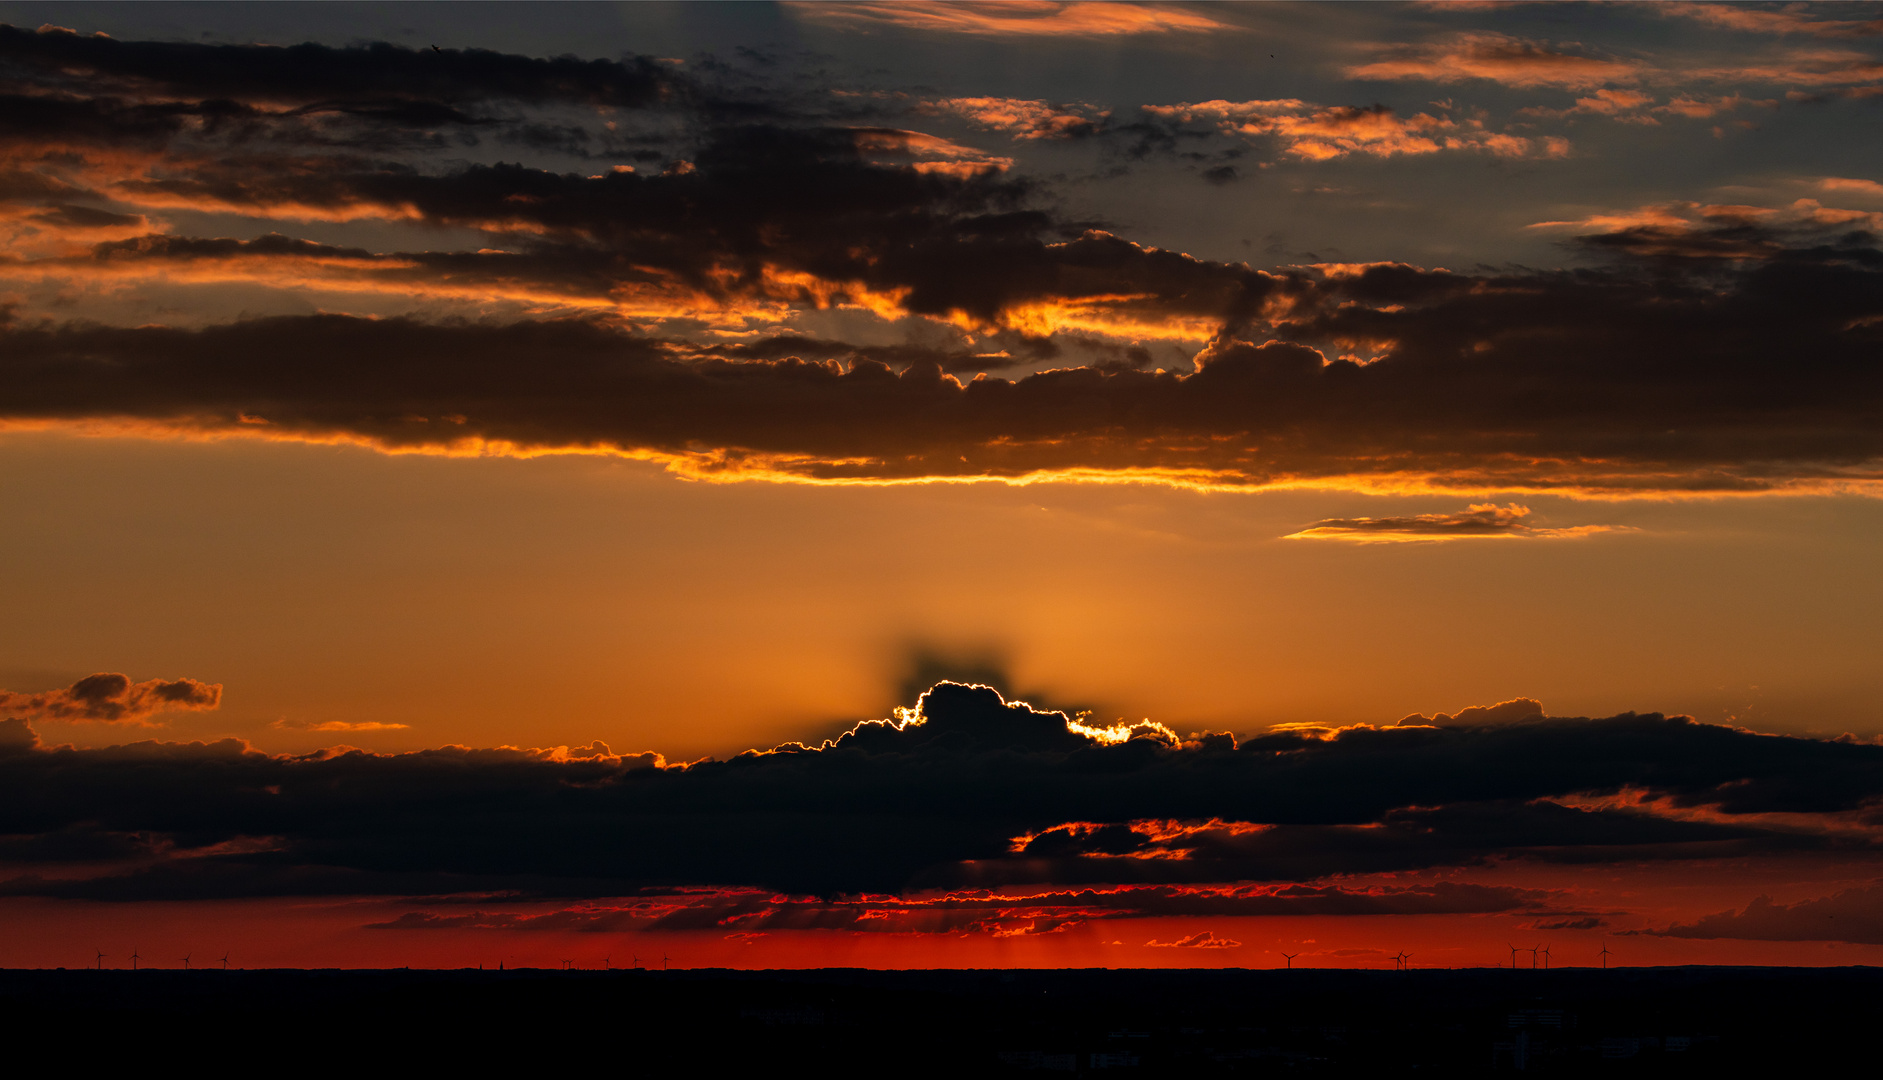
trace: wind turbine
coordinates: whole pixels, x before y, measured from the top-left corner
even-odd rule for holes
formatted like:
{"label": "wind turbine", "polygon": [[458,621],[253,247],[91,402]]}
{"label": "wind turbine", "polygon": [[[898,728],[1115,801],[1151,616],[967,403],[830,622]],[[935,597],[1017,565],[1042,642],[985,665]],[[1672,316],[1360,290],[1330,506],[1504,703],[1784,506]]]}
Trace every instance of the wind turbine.
{"label": "wind turbine", "polygon": [[186,954],[185,958],[181,958],[184,970],[189,970],[190,959],[192,954]]}
{"label": "wind turbine", "polygon": [[638,955],[632,955],[632,966],[637,969],[641,967],[641,962]]}
{"label": "wind turbine", "polygon": [[1546,971],[1549,967],[1549,962],[1550,952],[1549,947],[1545,946],[1541,948],[1541,953],[1543,961],[1543,966]]}
{"label": "wind turbine", "polygon": [[1301,954],[1286,954],[1282,954],[1285,959],[1288,971],[1292,969],[1292,959],[1293,959]]}
{"label": "wind turbine", "polygon": [[1517,969],[1516,956],[1519,951],[1519,948],[1513,945],[1508,945],[1511,954],[1513,971]]}
{"label": "wind turbine", "polygon": [[100,950],[97,950],[97,957],[96,961],[97,965],[97,970],[102,970],[102,960],[108,956]]}
{"label": "wind turbine", "polygon": [[574,960],[568,959],[563,959],[561,963],[564,970],[568,970],[572,968],[575,962]]}
{"label": "wind turbine", "polygon": [[1400,970],[1409,970],[1409,961],[1411,954],[1402,950],[1398,957]]}
{"label": "wind turbine", "polygon": [[133,971],[137,971],[137,962],[141,958],[134,948],[133,952],[130,956],[133,966]]}
{"label": "wind turbine", "polygon": [[1599,954],[1601,958],[1602,967],[1605,971],[1608,957],[1613,954],[1608,950],[1605,943]]}
{"label": "wind turbine", "polygon": [[225,955],[218,961],[221,965],[222,969],[226,971],[228,967],[229,957],[226,951]]}
{"label": "wind turbine", "polygon": [[611,954],[604,957],[604,970],[612,970],[611,963]]}
{"label": "wind turbine", "polygon": [[663,970],[668,970],[670,959],[667,955],[663,953],[662,962],[663,960]]}

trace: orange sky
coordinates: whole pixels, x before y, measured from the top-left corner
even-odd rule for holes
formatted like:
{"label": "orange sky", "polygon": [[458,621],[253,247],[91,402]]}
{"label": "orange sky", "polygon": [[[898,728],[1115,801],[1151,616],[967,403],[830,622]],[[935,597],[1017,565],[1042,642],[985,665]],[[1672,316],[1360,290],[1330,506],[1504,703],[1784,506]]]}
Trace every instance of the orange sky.
{"label": "orange sky", "polygon": [[[1824,929],[1877,885],[1879,638],[1883,168],[1864,126],[1883,78],[1873,25],[1828,8],[1683,6],[1550,16],[1538,6],[846,4],[396,8],[109,8],[0,1],[0,773],[0,905],[11,925],[0,966],[79,966],[90,952],[234,956],[244,966],[594,963],[668,951],[690,966],[1276,966],[1284,949],[1318,965],[1491,964],[1547,936],[1558,963],[1587,963],[1605,941],[1630,963],[1875,963],[1883,925]],[[1242,892],[1228,915],[1018,908],[938,931],[829,929],[882,896],[920,905],[982,880],[1012,890],[1162,884]],[[1271,886],[1401,902],[1438,882],[1508,890],[1440,913],[1255,915]],[[991,686],[1019,705],[939,711],[905,730],[872,728],[943,680]],[[647,913],[690,893],[785,897],[707,930]],[[400,917],[451,919],[475,908],[550,926],[628,910],[601,929],[368,929]],[[1378,806],[1374,738],[1431,774]],[[1063,720],[1156,722],[1125,745],[1089,743]],[[1294,790],[1287,762],[1325,759],[1339,791]]]}

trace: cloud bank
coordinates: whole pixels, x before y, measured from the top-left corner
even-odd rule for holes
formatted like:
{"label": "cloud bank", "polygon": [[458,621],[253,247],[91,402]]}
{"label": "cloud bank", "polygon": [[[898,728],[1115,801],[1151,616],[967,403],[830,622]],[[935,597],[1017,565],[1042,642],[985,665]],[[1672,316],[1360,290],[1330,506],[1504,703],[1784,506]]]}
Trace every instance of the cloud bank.
{"label": "cloud bank", "polygon": [[1024,907],[1027,920],[1059,907],[1088,918],[1141,914],[1364,914],[1542,910],[1547,894],[1454,882],[1355,887],[1347,878],[1526,859],[1574,865],[1776,855],[1873,853],[1883,781],[1883,746],[1755,734],[1650,714],[1593,719],[1548,718],[1530,701],[1394,727],[1278,731],[1240,741],[1223,733],[1181,739],[1154,724],[1107,729],[1003,699],[989,687],[940,683],[899,721],[867,723],[819,747],[792,744],[683,766],[602,746],[263,755],[241,743],[139,743],[94,750],[42,746],[23,720],[7,721],[0,743],[0,856],[17,869],[0,881],[0,894],[127,901],[257,896],[504,894],[522,897],[652,898],[708,888],[694,900],[744,931],[808,920],[866,921],[869,910],[902,906],[940,926],[948,910]]}

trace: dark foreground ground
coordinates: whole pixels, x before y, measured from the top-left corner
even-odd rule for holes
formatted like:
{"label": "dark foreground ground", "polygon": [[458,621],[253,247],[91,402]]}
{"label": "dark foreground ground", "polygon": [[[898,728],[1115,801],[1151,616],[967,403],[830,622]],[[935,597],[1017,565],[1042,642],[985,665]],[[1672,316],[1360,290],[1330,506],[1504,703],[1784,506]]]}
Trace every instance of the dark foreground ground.
{"label": "dark foreground ground", "polygon": [[788,1076],[983,1076],[1023,1072],[1153,1076],[1481,1074],[1721,1075],[1870,1058],[1883,991],[1883,968],[1797,969],[1692,967],[1600,970],[1315,971],[612,971],[0,971],[0,1020],[14,1048],[37,1045],[93,1068],[198,1059],[236,1068],[284,1072],[439,1068],[607,1069],[613,1073]]}

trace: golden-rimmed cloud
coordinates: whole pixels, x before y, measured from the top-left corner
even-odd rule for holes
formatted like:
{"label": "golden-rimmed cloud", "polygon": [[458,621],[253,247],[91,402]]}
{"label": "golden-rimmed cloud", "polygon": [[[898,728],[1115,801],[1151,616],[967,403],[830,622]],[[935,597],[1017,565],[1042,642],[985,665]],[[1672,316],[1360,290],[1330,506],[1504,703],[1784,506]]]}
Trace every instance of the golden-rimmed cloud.
{"label": "golden-rimmed cloud", "polygon": [[[1051,479],[1144,481],[1248,490],[1305,486],[1381,492],[1554,492],[1614,497],[1873,488],[1883,476],[1883,442],[1867,416],[1883,391],[1868,360],[1877,332],[1875,250],[1853,229],[1870,215],[1797,204],[1780,214],[1736,206],[1660,207],[1584,220],[1578,243],[1619,261],[1603,271],[1462,274],[1387,263],[1260,273],[1091,235],[1058,245],[1029,240],[932,248],[952,260],[884,261],[867,270],[903,310],[1015,325],[1052,352],[1051,335],[1080,320],[1130,334],[1133,323],[1188,323],[1215,338],[1186,368],[1076,367],[962,381],[942,369],[974,370],[975,356],[784,337],[767,346],[705,346],[584,319],[449,324],[327,315],[260,319],[196,329],[19,323],[1,329],[0,423],[157,435],[350,441],[393,451],[469,454],[607,453],[660,461],[687,477],[836,483]],[[1532,525],[1507,509],[1462,519],[1339,525],[1346,535],[1522,535]]]}
{"label": "golden-rimmed cloud", "polygon": [[1550,527],[1529,524],[1530,509],[1514,503],[1504,506],[1489,503],[1473,504],[1464,511],[1401,516],[1324,519],[1288,535],[1283,539],[1335,540],[1363,544],[1388,543],[1426,543],[1472,539],[1560,539],[1585,537],[1601,533],[1630,530],[1625,526],[1597,525]]}
{"label": "golden-rimmed cloud", "polygon": [[1039,933],[1093,918],[1545,912],[1547,893],[1421,876],[1424,871],[1517,859],[1590,865],[1773,855],[1820,856],[1875,842],[1870,809],[1883,791],[1883,746],[1753,733],[1651,714],[1589,719],[1546,717],[1528,700],[1403,723],[1173,739],[1158,731],[1114,743],[1082,735],[1069,715],[1005,700],[990,687],[939,683],[898,720],[860,724],[839,738],[678,765],[605,747],[446,747],[398,754],[342,749],[295,755],[267,755],[238,740],[46,748],[23,719],[1,721],[0,869],[0,894],[126,900],[262,896],[507,894],[514,897],[626,898],[542,920],[515,912],[475,919],[417,910],[387,928],[691,929]]}

